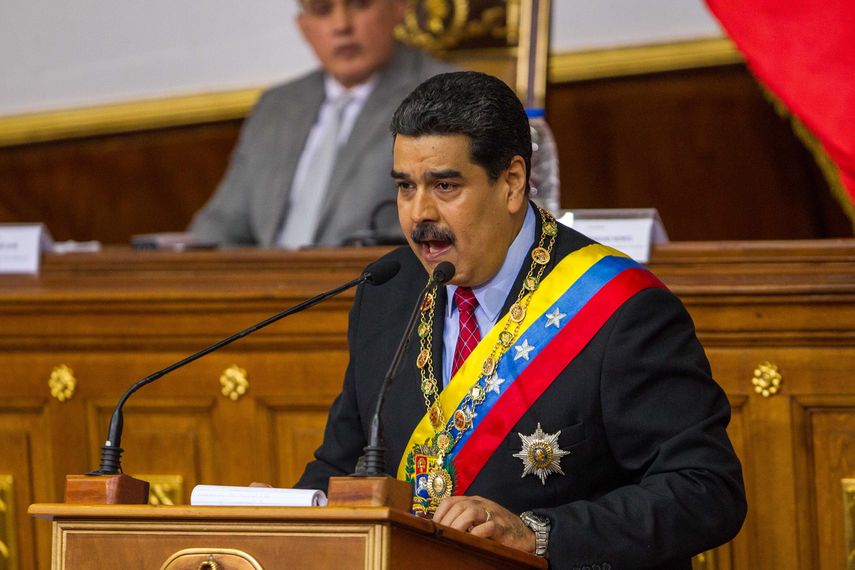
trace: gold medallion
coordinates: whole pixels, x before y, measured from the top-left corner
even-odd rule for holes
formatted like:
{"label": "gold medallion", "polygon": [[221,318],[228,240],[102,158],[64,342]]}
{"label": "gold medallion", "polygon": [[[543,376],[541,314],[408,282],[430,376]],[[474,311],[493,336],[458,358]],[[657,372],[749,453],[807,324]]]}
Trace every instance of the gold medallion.
{"label": "gold medallion", "polygon": [[421,312],[425,312],[431,310],[434,304],[434,298],[433,294],[429,292],[426,295],[422,304]]}
{"label": "gold medallion", "polygon": [[491,355],[484,360],[482,367],[482,373],[488,376],[492,374],[495,368],[496,364],[494,359]]}
{"label": "gold medallion", "polygon": [[435,430],[442,427],[442,413],[440,408],[435,403],[430,409],[429,413],[429,417],[431,424]]}
{"label": "gold medallion", "polygon": [[533,291],[537,288],[538,282],[536,278],[532,276],[527,276],[522,284],[524,288],[529,291]]}
{"label": "gold medallion", "polygon": [[525,318],[526,313],[526,309],[517,302],[512,305],[509,311],[510,319],[514,322],[518,323],[522,322]]}
{"label": "gold medallion", "polygon": [[430,351],[424,348],[419,354],[416,361],[417,368],[421,369],[425,367],[428,362],[430,358]]}
{"label": "gold medallion", "polygon": [[440,452],[447,452],[451,444],[451,437],[447,432],[443,431],[437,435],[436,441],[436,445]]}
{"label": "gold medallion", "polygon": [[430,473],[428,480],[428,493],[432,499],[439,500],[452,495],[453,485],[452,479],[448,471],[441,467],[437,466]]}
{"label": "gold medallion", "polygon": [[469,394],[471,399],[477,402],[484,394],[484,389],[479,383],[474,385],[470,389]]}
{"label": "gold medallion", "polygon": [[531,257],[536,263],[540,265],[544,265],[549,262],[550,256],[549,252],[545,248],[541,247],[538,247],[532,250]]}
{"label": "gold medallion", "polygon": [[509,348],[513,344],[514,340],[514,335],[509,331],[502,331],[499,335],[499,341],[504,348]]}
{"label": "gold medallion", "polygon": [[553,221],[548,221],[543,224],[543,233],[551,237],[556,236],[558,232],[557,222]]}
{"label": "gold medallion", "polygon": [[428,335],[431,331],[430,327],[427,323],[423,322],[419,324],[418,331],[418,337],[423,338]]}
{"label": "gold medallion", "polygon": [[421,387],[423,394],[429,394],[432,392],[432,388],[433,384],[429,379],[426,378],[422,380]]}
{"label": "gold medallion", "polygon": [[528,436],[518,433],[522,443],[522,450],[512,455],[523,461],[524,468],[522,476],[533,475],[538,476],[544,486],[547,476],[555,473],[565,475],[560,465],[560,459],[571,452],[559,449],[557,441],[561,432],[560,430],[553,434],[548,434],[543,431],[539,422],[536,430],[532,435]]}
{"label": "gold medallion", "polygon": [[471,424],[471,419],[467,413],[459,409],[453,415],[453,423],[455,427],[460,431],[464,431],[468,429]]}

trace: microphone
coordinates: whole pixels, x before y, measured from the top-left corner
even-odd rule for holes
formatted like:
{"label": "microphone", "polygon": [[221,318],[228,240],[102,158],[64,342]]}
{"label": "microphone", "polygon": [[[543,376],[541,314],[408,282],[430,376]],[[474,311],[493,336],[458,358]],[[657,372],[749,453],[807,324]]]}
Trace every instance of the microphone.
{"label": "microphone", "polygon": [[360,276],[344,284],[326,292],[317,295],[291,308],[285,310],[224,339],[138,381],[127,390],[119,400],[112,415],[106,441],[102,448],[100,468],[86,475],[118,475],[122,473],[120,459],[123,450],[120,445],[123,426],[123,417],[122,408],[128,398],[139,389],[169,373],[285,317],[297,313],[362,283],[381,285],[394,277],[400,269],[400,263],[393,260],[379,260],[368,266]]}
{"label": "microphone", "polygon": [[354,476],[385,476],[385,449],[382,444],[382,436],[381,413],[387,390],[397,373],[413,332],[421,308],[427,293],[435,285],[443,285],[452,279],[455,273],[455,266],[447,261],[443,261],[435,268],[425,287],[421,292],[411,314],[403,335],[395,352],[391,363],[380,388],[376,405],[372,418],[368,444],[364,449],[364,455],[359,460]]}

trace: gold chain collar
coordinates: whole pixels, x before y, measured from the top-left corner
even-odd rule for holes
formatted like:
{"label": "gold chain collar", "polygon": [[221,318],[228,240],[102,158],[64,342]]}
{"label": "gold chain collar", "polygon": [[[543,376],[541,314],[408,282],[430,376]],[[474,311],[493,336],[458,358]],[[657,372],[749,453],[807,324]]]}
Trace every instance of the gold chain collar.
{"label": "gold chain collar", "polygon": [[426,295],[422,308],[418,333],[420,339],[420,351],[415,362],[421,374],[421,388],[431,424],[436,432],[436,444],[440,452],[439,462],[442,463],[442,457],[452,449],[454,445],[471,426],[474,409],[484,401],[488,392],[486,386],[501,358],[514,343],[533,295],[539,285],[552,251],[558,231],[557,222],[549,212],[538,207],[542,227],[538,246],[531,251],[531,265],[516,300],[509,310],[509,317],[500,333],[496,344],[482,364],[481,375],[464,397],[463,404],[454,414],[454,426],[459,431],[454,440],[445,428],[446,422],[439,404],[439,391],[433,365],[433,326],[436,310],[437,284]]}

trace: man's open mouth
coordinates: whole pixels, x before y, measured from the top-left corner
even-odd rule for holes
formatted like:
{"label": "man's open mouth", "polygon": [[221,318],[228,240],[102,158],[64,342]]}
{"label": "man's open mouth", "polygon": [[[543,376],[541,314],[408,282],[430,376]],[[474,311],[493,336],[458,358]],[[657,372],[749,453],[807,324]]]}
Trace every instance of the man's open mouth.
{"label": "man's open mouth", "polygon": [[422,252],[426,259],[431,261],[436,259],[451,249],[455,241],[453,233],[449,230],[440,228],[434,225],[425,224],[416,226],[413,230],[411,234],[413,241],[421,246]]}

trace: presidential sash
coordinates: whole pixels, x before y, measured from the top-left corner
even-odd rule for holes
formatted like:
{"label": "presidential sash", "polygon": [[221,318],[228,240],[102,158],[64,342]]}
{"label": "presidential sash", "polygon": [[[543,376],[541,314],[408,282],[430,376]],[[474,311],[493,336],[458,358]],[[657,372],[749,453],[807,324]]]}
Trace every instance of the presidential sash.
{"label": "presidential sash", "polygon": [[[397,478],[414,483],[414,513],[428,517],[446,488],[454,495],[463,495],[489,458],[528,409],[575,358],[620,306],[640,290],[665,286],[646,269],[617,251],[598,244],[592,244],[568,255],[544,278],[532,295],[513,342],[496,362],[491,375],[484,375],[483,361],[491,355],[512,315],[504,315],[482,339],[439,396],[438,402],[444,417],[448,419],[444,434],[450,435],[453,445],[447,454],[437,454],[437,434],[427,413],[414,430],[398,469]],[[443,464],[436,470],[437,459]]]}

